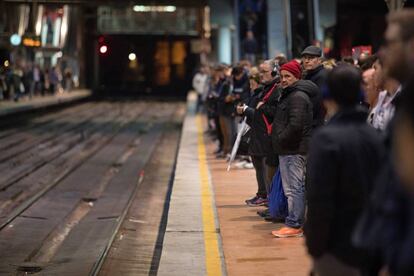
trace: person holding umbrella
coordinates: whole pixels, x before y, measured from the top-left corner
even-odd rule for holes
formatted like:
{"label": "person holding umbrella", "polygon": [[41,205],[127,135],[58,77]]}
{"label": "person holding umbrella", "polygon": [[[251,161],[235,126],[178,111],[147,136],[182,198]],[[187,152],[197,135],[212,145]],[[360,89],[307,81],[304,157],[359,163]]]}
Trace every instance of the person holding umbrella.
{"label": "person holding umbrella", "polygon": [[[252,159],[253,164],[256,171],[256,177],[258,186],[258,190],[255,196],[245,201],[248,206],[260,206],[264,205],[268,202],[267,197],[270,181],[267,172],[269,169],[266,163],[266,158],[269,152],[273,152],[270,137],[270,129],[274,111],[276,107],[273,103],[272,99],[276,98],[279,91],[278,84],[280,79],[277,64],[272,60],[268,60],[259,65],[259,75],[261,84],[263,85],[254,90],[252,96],[247,105],[237,107],[237,114],[247,116],[247,123],[251,128],[251,138],[248,152]],[[255,87],[253,82],[259,80],[258,76],[251,76],[251,87]]]}

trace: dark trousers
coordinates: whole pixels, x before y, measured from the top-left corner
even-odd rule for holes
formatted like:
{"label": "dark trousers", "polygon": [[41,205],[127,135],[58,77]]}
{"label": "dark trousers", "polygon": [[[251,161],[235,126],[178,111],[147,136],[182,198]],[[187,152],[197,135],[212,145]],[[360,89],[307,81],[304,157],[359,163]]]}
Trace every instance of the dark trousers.
{"label": "dark trousers", "polygon": [[267,170],[266,177],[267,175],[266,184],[266,188],[268,193],[270,193],[271,185],[273,178],[277,170],[277,167],[275,166],[271,166],[267,164],[266,165]]}
{"label": "dark trousers", "polygon": [[267,197],[267,187],[266,183],[267,177],[265,160],[265,156],[251,156],[253,165],[255,169],[256,173],[256,177],[258,186],[258,190],[257,195],[263,198]]}
{"label": "dark trousers", "polygon": [[219,116],[215,116],[214,119],[215,128],[217,140],[219,141],[219,150],[223,150],[223,135],[219,120]]}

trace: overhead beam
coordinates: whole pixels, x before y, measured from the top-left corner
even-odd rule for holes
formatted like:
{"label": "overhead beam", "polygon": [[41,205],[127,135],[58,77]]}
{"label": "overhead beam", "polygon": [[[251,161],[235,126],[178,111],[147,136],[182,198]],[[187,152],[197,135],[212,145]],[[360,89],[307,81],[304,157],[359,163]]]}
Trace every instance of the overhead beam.
{"label": "overhead beam", "polygon": [[207,0],[192,1],[186,0],[177,0],[173,1],[169,0],[159,0],[155,1],[151,0],[140,0],[136,1],[124,0],[39,0],[35,1],[31,0],[2,0],[7,3],[30,4],[34,2],[41,4],[83,4],[91,6],[96,6],[101,5],[112,4],[123,5],[121,4],[130,5],[136,5],[134,4],[143,5],[173,5],[187,7],[201,7],[207,5]]}

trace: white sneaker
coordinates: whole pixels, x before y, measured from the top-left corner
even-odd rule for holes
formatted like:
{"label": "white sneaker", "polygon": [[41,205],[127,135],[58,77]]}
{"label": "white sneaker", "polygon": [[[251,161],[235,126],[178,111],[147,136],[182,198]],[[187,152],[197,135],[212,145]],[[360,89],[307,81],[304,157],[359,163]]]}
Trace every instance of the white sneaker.
{"label": "white sneaker", "polygon": [[246,169],[253,169],[254,167],[252,162],[245,162],[244,167]]}
{"label": "white sneaker", "polygon": [[235,162],[234,167],[235,167],[239,169],[243,169],[245,166],[247,162],[245,161],[240,161],[236,163]]}

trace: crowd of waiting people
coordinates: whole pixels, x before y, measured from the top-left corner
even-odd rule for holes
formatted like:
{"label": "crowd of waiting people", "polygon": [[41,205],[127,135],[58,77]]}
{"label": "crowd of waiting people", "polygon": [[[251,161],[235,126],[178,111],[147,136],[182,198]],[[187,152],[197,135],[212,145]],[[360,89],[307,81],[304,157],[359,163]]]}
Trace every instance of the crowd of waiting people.
{"label": "crowd of waiting people", "polygon": [[63,74],[59,67],[60,66],[54,66],[49,69],[49,68],[42,69],[39,65],[35,64],[19,62],[18,64],[0,67],[0,100],[11,100],[18,101],[23,97],[28,97],[50,95],[65,91],[71,91],[74,87],[74,81],[72,73],[70,69],[64,70]]}
{"label": "crowd of waiting people", "polygon": [[240,154],[249,156],[242,161],[250,160],[255,170],[257,182],[257,193],[245,203],[250,206],[267,206],[270,188],[275,172],[279,170],[287,203],[288,211],[286,217],[272,217],[267,209],[259,210],[258,214],[268,221],[285,223],[283,228],[271,232],[278,238],[305,236],[308,251],[313,260],[312,275],[414,275],[414,92],[409,90],[414,89],[414,10],[406,9],[389,15],[383,46],[377,54],[355,61],[351,58],[345,58],[340,61],[324,60],[321,49],[315,45],[304,48],[300,58],[288,61],[282,55],[253,67],[245,60],[232,67],[221,64],[213,67],[203,66],[193,79],[193,85],[199,97],[198,109],[205,109],[208,117],[209,129],[218,143],[216,158],[229,158],[239,123],[245,118],[250,129],[243,137],[248,135],[246,152]]}

